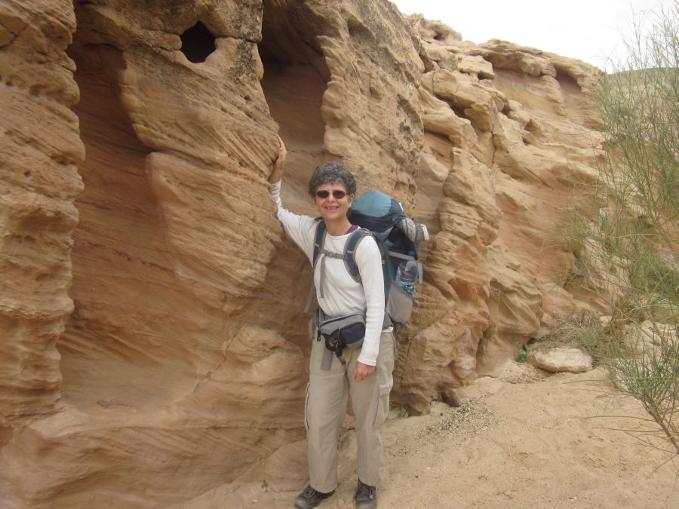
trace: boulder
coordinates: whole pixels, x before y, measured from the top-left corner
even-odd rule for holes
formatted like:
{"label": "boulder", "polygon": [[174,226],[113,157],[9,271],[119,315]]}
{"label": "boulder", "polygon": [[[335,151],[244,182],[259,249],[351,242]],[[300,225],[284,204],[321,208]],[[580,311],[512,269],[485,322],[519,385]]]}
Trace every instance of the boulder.
{"label": "boulder", "polygon": [[577,348],[562,346],[543,350],[531,351],[528,356],[528,361],[533,365],[539,368],[552,373],[568,372],[575,373],[579,373],[591,370],[593,367],[593,360],[591,356]]}

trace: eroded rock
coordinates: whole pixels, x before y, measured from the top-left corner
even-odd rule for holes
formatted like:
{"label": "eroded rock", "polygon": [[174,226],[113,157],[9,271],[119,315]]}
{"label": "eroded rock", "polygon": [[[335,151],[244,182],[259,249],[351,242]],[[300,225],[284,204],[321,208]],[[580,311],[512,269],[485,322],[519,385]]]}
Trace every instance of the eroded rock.
{"label": "eroded rock", "polygon": [[62,374],[57,342],[74,307],[69,291],[72,281],[71,255],[74,229],[78,223],[79,214],[74,202],[84,187],[76,166],[84,157],[83,144],[79,136],[78,119],[70,108],[78,101],[79,90],[73,77],[74,63],[66,54],[76,22],[71,3],[39,1],[29,5],[14,2],[0,6],[0,25],[5,31],[0,36],[0,136],[0,253],[0,344],[0,427],[13,425],[25,419],[54,412],[61,393]]}
{"label": "eroded rock", "polygon": [[280,132],[290,150],[283,197],[288,209],[313,214],[304,188],[315,164],[338,157],[357,175],[361,191],[377,186],[397,197],[409,213],[425,223],[434,238],[424,251],[425,283],[419,288],[414,319],[401,330],[393,399],[414,414],[482,375],[498,373],[522,343],[549,330],[564,314],[581,309],[604,310],[606,299],[563,283],[579,252],[553,236],[579,198],[572,185],[591,185],[603,141],[592,99],[599,71],[578,61],[502,42],[474,46],[449,27],[417,17],[405,19],[389,1],[364,2],[203,0],[171,2],[91,1],[0,4],[1,206],[0,268],[5,285],[0,295],[0,464],[0,498],[12,507],[167,506],[191,499],[229,501],[242,483],[264,478],[288,487],[304,481],[303,412],[308,340],[302,306],[310,278],[308,263],[284,236],[274,216],[266,182]]}
{"label": "eroded rock", "polygon": [[528,361],[533,365],[548,372],[555,373],[565,372],[578,373],[591,370],[593,366],[593,360],[591,356],[577,348],[563,346],[542,350],[531,351],[528,355]]}

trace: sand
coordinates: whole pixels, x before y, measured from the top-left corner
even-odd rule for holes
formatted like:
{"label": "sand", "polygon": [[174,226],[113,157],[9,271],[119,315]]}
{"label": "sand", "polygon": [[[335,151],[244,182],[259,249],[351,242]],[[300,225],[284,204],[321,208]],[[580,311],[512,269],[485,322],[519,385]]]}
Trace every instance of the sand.
{"label": "sand", "polygon": [[[679,463],[639,402],[615,390],[608,381],[603,368],[580,374],[560,374],[549,376],[530,366],[512,363],[501,378],[483,378],[458,393],[463,404],[456,408],[434,402],[430,416],[399,417],[394,410],[385,430],[385,481],[378,491],[380,508],[675,508],[679,507]],[[221,487],[183,507],[193,508],[242,507],[291,508],[296,492],[289,484],[263,480]],[[329,509],[353,508],[355,438],[351,430],[341,439],[340,484],[336,494],[318,507]],[[286,452],[296,449],[303,455],[303,443]]]}

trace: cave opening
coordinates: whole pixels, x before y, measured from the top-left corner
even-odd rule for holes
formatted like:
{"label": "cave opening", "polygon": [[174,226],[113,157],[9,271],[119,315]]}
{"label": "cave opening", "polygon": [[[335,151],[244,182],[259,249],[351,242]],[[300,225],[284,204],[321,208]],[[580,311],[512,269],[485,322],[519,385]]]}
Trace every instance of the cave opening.
{"label": "cave opening", "polygon": [[[279,133],[288,150],[282,189],[282,198],[285,207],[297,213],[316,216],[317,212],[307,193],[308,180],[314,168],[323,161],[331,157],[324,150],[325,123],[321,111],[329,74],[322,51],[315,37],[323,28],[318,19],[303,3],[264,0],[262,27],[262,39],[257,46],[264,72],[260,84],[270,114],[279,126]],[[261,291],[251,311],[261,324],[263,316],[271,314],[270,310],[275,309],[279,312],[268,325],[273,329],[284,330],[284,337],[304,350],[309,349],[306,329],[303,324],[307,321],[302,312],[311,272],[308,261],[289,239],[285,239],[271,262],[265,287],[274,291]],[[292,292],[290,298],[281,303],[278,289]],[[287,317],[283,326],[280,316]]]}
{"label": "cave opening", "polygon": [[321,112],[323,97],[330,76],[323,55],[315,37],[318,28],[304,11],[304,7],[269,0],[265,0],[262,29],[262,40],[258,47],[264,70],[264,75],[261,84],[271,115],[280,127],[280,134],[288,149],[285,184],[282,195],[286,202],[298,206],[298,210],[313,214],[310,203],[306,196],[306,184],[312,169],[324,159],[323,142],[325,127]]}
{"label": "cave opening", "polygon": [[187,58],[190,61],[194,63],[204,63],[208,56],[216,50],[215,37],[210,31],[202,22],[198,21],[195,25],[183,32],[180,37],[182,42],[181,51]]}

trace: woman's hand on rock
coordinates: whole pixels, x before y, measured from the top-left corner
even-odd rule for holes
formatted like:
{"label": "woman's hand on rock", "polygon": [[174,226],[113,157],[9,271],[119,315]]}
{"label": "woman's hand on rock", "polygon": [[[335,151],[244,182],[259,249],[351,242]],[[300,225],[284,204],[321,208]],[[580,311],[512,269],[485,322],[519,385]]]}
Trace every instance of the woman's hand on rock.
{"label": "woman's hand on rock", "polygon": [[271,184],[276,183],[281,180],[284,172],[284,167],[285,161],[287,154],[287,150],[285,145],[282,139],[277,135],[278,141],[278,148],[276,156],[273,163],[273,169],[270,175],[269,180]]}

